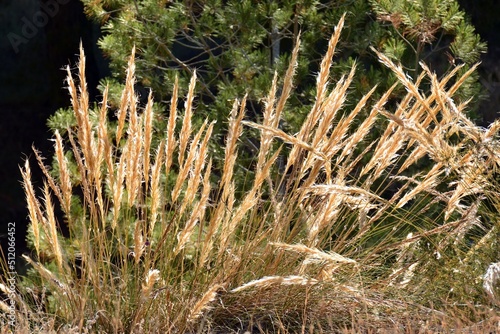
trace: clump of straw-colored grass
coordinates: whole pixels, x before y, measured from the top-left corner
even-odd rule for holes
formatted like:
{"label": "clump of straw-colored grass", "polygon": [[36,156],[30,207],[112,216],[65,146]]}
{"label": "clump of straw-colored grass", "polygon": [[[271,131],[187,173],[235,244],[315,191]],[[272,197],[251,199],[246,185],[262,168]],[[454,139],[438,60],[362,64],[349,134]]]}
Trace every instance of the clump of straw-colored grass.
{"label": "clump of straw-colored grass", "polygon": [[[475,291],[476,303],[487,303],[481,280],[465,289],[444,282],[452,277],[466,280],[473,269],[484,270],[494,260],[477,257],[495,235],[498,227],[487,220],[499,217],[485,214],[486,199],[498,208],[493,172],[499,166],[497,121],[488,130],[475,126],[464,114],[466,103],[457,103],[452,97],[474,68],[457,78],[458,67],[440,80],[424,65],[422,74],[413,82],[400,66],[377,52],[380,61],[394,72],[408,93],[392,110],[387,106],[395,85],[377,100],[372,99],[374,88],[351,108],[344,105],[356,68],[331,85],[330,68],[345,18],[340,19],[318,74],[316,101],[296,134],[285,133],[278,125],[292,90],[300,43],[298,39],[280,90],[276,74],[266,101],[262,123],[244,121],[246,98],[234,102],[229,118],[224,158],[219,184],[211,184],[212,156],[209,147],[214,127],[207,119],[198,129],[193,126],[196,73],[191,80],[183,110],[178,109],[178,84],[175,80],[165,133],[154,128],[153,121],[162,118],[150,93],[146,106],[140,106],[135,88],[135,49],[129,60],[126,79],[115,121],[110,120],[106,88],[100,110],[90,110],[85,77],[85,57],[81,49],[78,84],[68,68],[68,85],[77,125],[68,129],[65,136],[55,132],[55,167],[52,171],[37,152],[38,163],[46,177],[41,196],[36,195],[28,160],[22,170],[35,253],[26,258],[38,276],[18,299],[18,320],[26,328],[38,328],[50,320],[52,328],[78,332],[155,332],[170,333],[251,330],[263,332],[333,332],[379,328],[442,328],[460,312],[463,328],[477,320],[484,310],[455,307],[468,291]],[[251,187],[242,197],[237,196],[238,140],[244,125],[260,130],[260,144]],[[275,167],[278,156],[286,154],[286,174]],[[54,212],[54,198],[60,205],[65,217],[58,221]],[[292,145],[288,154],[276,147],[275,140]],[[67,224],[70,236],[62,237],[57,224]],[[425,79],[432,84],[428,96],[419,86]],[[46,289],[42,297],[36,296],[33,284]],[[437,282],[435,270],[439,266],[447,268]],[[487,294],[494,300],[494,287],[488,283]],[[376,129],[380,136],[372,140],[370,134]],[[40,308],[47,312],[37,316]]]}

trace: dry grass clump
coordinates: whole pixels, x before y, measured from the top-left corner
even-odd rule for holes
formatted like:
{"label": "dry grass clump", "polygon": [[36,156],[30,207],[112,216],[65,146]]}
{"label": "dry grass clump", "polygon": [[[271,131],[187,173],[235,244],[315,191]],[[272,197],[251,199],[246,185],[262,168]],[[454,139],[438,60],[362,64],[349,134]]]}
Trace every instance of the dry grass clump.
{"label": "dry grass clump", "polygon": [[[195,74],[182,111],[177,110],[178,86],[174,85],[166,131],[159,131],[154,122],[161,117],[150,94],[146,105],[140,108],[134,86],[134,50],[129,62],[126,83],[114,122],[109,119],[106,89],[100,110],[90,109],[85,78],[85,58],[81,50],[78,85],[68,69],[69,90],[77,124],[65,137],[55,133],[55,168],[48,168],[37,152],[37,158],[46,178],[40,197],[31,180],[28,160],[22,172],[31,224],[34,254],[26,258],[39,278],[27,282],[17,301],[19,331],[50,326],[43,331],[123,333],[223,333],[249,330],[255,333],[393,331],[446,330],[456,326],[464,328],[491,320],[488,307],[496,307],[482,289],[482,276],[490,262],[499,261],[496,253],[498,194],[494,181],[498,164],[498,121],[488,129],[478,128],[463,114],[467,104],[454,101],[452,96],[474,69],[457,78],[458,67],[440,80],[423,64],[423,74],[414,80],[382,54],[378,54],[380,61],[393,70],[408,93],[400,102],[390,99],[393,87],[376,102],[371,97],[373,89],[352,108],[343,106],[356,68],[333,84],[329,84],[332,59],[344,20],[340,20],[318,74],[316,101],[297,134],[285,133],[277,127],[293,88],[292,81],[301,41],[297,42],[280,91],[275,76],[260,124],[245,120],[245,99],[235,102],[230,112],[223,168],[217,185],[211,179],[213,165],[209,147],[214,124],[205,121],[197,130],[192,124]],[[260,146],[251,187],[241,198],[237,196],[238,140],[244,125],[260,130]],[[286,173],[279,172],[275,160],[286,154]],[[65,239],[58,230],[58,224],[67,224],[71,235]],[[64,211],[64,221],[56,221],[55,203]],[[428,96],[419,87],[425,81],[432,87]],[[381,135],[372,140],[374,131]]]}

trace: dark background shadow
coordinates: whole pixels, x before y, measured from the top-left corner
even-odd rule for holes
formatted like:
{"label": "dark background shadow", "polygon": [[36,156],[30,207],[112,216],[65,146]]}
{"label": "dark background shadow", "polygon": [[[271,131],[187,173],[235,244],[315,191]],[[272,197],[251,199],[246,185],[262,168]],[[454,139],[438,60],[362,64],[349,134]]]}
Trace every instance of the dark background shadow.
{"label": "dark background shadow", "polygon": [[8,222],[16,222],[16,257],[26,250],[25,233],[28,219],[19,166],[23,166],[26,159],[30,161],[36,191],[42,186],[42,177],[33,153],[32,146],[43,152],[45,156],[52,156],[53,144],[50,140],[50,133],[46,125],[48,119],[57,109],[71,105],[65,82],[66,72],[64,68],[68,65],[75,69],[78,58],[80,40],[85,48],[87,67],[87,78],[91,101],[96,99],[98,81],[108,74],[107,64],[96,44],[99,37],[99,26],[87,20],[84,14],[82,2],[75,0],[1,0],[0,5],[0,179],[0,241],[5,252]]}

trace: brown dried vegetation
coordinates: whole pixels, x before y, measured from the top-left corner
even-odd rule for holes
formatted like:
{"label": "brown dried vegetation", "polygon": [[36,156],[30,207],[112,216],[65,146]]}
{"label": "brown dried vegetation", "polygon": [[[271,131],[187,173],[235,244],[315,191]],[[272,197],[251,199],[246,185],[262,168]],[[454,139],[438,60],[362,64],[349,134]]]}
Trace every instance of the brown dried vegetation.
{"label": "brown dried vegetation", "polygon": [[[424,71],[415,81],[384,55],[378,54],[380,61],[393,70],[408,93],[402,101],[391,101],[391,89],[376,102],[368,94],[350,109],[343,106],[355,69],[330,85],[330,68],[344,20],[340,20],[318,74],[316,102],[296,135],[283,132],[278,125],[289,95],[293,93],[293,76],[300,47],[298,40],[278,97],[277,75],[267,98],[262,123],[244,121],[245,99],[235,102],[230,112],[224,163],[218,185],[211,180],[212,162],[209,147],[213,126],[207,121],[197,130],[192,123],[195,78],[194,74],[182,113],[177,108],[177,83],[173,88],[172,101],[165,133],[159,133],[152,124],[158,115],[151,97],[141,110],[134,87],[134,50],[129,62],[126,83],[115,123],[108,121],[107,93],[95,118],[91,117],[85,78],[85,57],[81,51],[78,87],[68,70],[68,84],[77,126],[68,130],[67,139],[55,133],[55,168],[51,172],[37,153],[38,161],[46,177],[41,200],[35,194],[28,161],[22,170],[34,244],[33,257],[26,258],[38,274],[43,298],[29,296],[36,289],[32,285],[16,296],[18,331],[136,333],[224,333],[242,330],[259,333],[316,332],[426,332],[495,327],[499,320],[491,315],[499,302],[490,288],[489,298],[481,289],[481,277],[490,262],[497,261],[498,195],[495,177],[500,160],[498,152],[498,120],[487,129],[478,128],[464,114],[466,103],[457,105],[452,96],[472,70],[457,78],[458,69],[439,79],[422,64]],[[260,130],[260,146],[251,187],[241,198],[236,195],[237,181],[233,175],[238,166],[238,139],[244,125]],[[58,233],[52,196],[61,204],[71,236],[65,239]],[[286,173],[279,174],[275,163],[280,154],[287,154]],[[418,85],[427,80],[431,85],[430,94],[424,95]],[[368,135],[377,126],[382,136],[371,141]],[[42,253],[51,254],[53,265],[42,259]],[[277,144],[285,142],[292,148],[288,151]],[[176,126],[176,118],[183,118],[179,131]],[[421,167],[424,159],[430,167]]]}

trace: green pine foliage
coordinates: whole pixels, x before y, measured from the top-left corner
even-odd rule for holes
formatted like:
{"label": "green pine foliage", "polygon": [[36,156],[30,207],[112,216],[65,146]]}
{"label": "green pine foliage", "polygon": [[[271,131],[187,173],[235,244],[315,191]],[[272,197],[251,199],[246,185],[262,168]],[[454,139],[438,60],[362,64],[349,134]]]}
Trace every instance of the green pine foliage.
{"label": "green pine foliage", "polygon": [[[465,73],[470,67],[479,61],[480,54],[486,52],[486,45],[475,32],[474,27],[468,23],[465,13],[460,10],[458,3],[454,0],[420,0],[416,1],[398,0],[370,0],[370,4],[375,12],[380,23],[386,27],[384,41],[380,48],[387,56],[396,61],[400,61],[412,77],[416,78],[422,69],[418,62],[424,62],[434,71],[441,76],[447,73],[459,64],[466,64],[460,73]],[[478,116],[474,114],[479,101],[483,97],[476,73],[463,85],[456,96],[462,102],[471,99],[469,107],[471,116]]]}
{"label": "green pine foliage", "polygon": [[[169,101],[171,94],[169,90],[178,75],[180,81],[181,93],[185,93],[191,77],[196,70],[199,83],[197,90],[198,126],[205,117],[217,121],[215,128],[221,143],[226,123],[225,116],[233,98],[248,95],[250,118],[259,118],[262,113],[262,101],[270,87],[274,72],[284,75],[292,47],[299,36],[302,40],[300,60],[296,78],[297,93],[288,101],[291,111],[286,114],[284,126],[295,132],[305,116],[307,107],[314,99],[315,76],[334,24],[347,12],[347,23],[336,59],[332,79],[339,79],[356,61],[359,65],[353,83],[355,88],[348,98],[353,105],[376,84],[378,89],[371,99],[376,99],[397,81],[392,73],[379,64],[371,48],[383,51],[387,56],[403,65],[409,75],[416,79],[421,71],[420,62],[424,62],[441,77],[460,63],[466,63],[462,75],[478,60],[485,47],[454,0],[438,1],[421,0],[417,1],[399,0],[309,1],[289,0],[285,1],[217,0],[179,1],[83,0],[87,14],[102,24],[104,35],[99,45],[110,60],[114,76],[101,85],[102,89],[110,83],[111,99],[116,104],[119,98],[117,86],[131,48],[136,45],[138,53],[139,86],[155,91],[155,101]],[[461,88],[456,97],[462,101],[471,100],[470,112],[481,96],[476,74]],[[249,140],[245,146],[249,160],[255,150],[255,141]],[[405,93],[400,89],[393,92],[395,100]]]}

